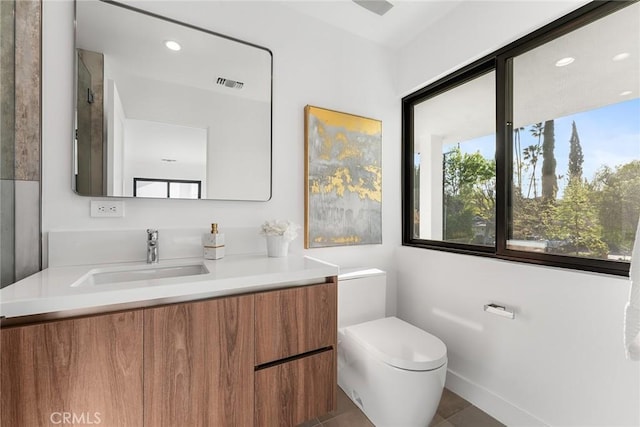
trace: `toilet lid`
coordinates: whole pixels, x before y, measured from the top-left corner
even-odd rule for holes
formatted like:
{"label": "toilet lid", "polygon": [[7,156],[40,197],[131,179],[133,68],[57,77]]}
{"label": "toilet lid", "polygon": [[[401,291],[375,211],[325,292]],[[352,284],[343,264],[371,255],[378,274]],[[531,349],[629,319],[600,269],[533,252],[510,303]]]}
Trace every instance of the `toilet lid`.
{"label": "toilet lid", "polygon": [[397,368],[418,371],[426,371],[438,368],[446,363],[446,347],[440,339],[414,326],[395,317],[388,317],[350,326],[345,328],[345,334],[351,337],[381,361]]}

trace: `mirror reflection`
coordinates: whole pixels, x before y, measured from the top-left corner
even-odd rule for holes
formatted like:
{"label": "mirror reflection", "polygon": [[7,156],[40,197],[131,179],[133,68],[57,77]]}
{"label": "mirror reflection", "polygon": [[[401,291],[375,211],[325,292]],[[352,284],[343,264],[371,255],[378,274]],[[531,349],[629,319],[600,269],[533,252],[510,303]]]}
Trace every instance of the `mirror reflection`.
{"label": "mirror reflection", "polygon": [[74,189],[79,195],[96,196],[214,199],[221,200],[268,200],[271,195],[271,87],[272,56],[269,50],[116,3],[93,0],[76,1],[76,20],[77,86],[74,151]]}

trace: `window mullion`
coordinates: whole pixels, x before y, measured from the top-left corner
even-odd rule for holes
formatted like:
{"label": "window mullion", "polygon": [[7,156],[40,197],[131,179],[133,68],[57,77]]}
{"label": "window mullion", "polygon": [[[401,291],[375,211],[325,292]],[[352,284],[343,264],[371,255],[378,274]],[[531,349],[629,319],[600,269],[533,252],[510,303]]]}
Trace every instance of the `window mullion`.
{"label": "window mullion", "polygon": [[504,254],[511,224],[511,176],[513,164],[512,142],[513,134],[513,126],[512,119],[513,115],[512,100],[512,74],[511,61],[503,55],[496,58],[496,254]]}

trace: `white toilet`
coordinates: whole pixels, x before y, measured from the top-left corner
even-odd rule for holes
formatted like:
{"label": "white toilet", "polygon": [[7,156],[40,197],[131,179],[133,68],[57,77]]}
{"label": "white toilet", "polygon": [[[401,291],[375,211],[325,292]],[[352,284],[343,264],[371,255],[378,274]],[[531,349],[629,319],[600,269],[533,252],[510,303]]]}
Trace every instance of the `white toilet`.
{"label": "white toilet", "polygon": [[385,318],[386,284],[386,273],[376,269],[342,269],[338,279],[338,385],[377,427],[424,427],[428,426],[437,409],[445,382],[447,363],[446,347],[440,339],[414,326],[395,317]]}

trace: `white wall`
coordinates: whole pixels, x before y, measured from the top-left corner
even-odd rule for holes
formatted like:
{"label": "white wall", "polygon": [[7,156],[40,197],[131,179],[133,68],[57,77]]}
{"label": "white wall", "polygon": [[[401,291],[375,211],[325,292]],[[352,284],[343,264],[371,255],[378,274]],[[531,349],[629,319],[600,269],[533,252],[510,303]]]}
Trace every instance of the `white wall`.
{"label": "white wall", "polygon": [[[622,336],[624,306],[628,294],[629,282],[623,279],[454,254],[402,247],[397,254],[399,316],[439,336],[447,344],[449,360],[448,386],[508,425],[603,426],[637,426],[640,422],[638,407],[640,400],[640,364],[625,360]],[[515,308],[516,320],[508,320],[483,312],[483,305],[492,302]]]}
{"label": "white wall", "polygon": [[107,80],[106,89],[105,103],[107,134],[107,194],[124,194],[125,188],[125,183],[123,179],[124,157],[124,125],[126,118],[116,84],[113,80]]}
{"label": "white wall", "polygon": [[[141,2],[140,6],[176,19],[268,47],[274,52],[273,147],[273,198],[267,202],[239,202],[126,199],[126,217],[106,219],[89,218],[89,198],[77,196],[71,190],[71,156],[73,96],[73,2],[48,0],[43,5],[43,139],[42,229],[46,239],[49,230],[129,229],[195,227],[200,223],[205,230],[214,221],[225,227],[248,227],[256,230],[264,220],[272,218],[290,219],[302,225],[304,221],[304,153],[303,108],[309,104],[379,119],[383,122],[383,245],[304,250],[301,236],[292,243],[291,251],[310,255],[346,266],[375,266],[389,271],[391,290],[395,285],[394,248],[400,245],[400,117],[398,100],[391,83],[393,79],[391,54],[385,49],[311,19],[275,2],[177,2]],[[396,305],[392,297],[389,301],[390,312]]]}
{"label": "white wall", "polygon": [[[125,124],[124,140],[125,138],[123,174],[125,186],[125,190],[122,195],[133,196],[133,186],[134,178],[167,179],[201,181],[203,194],[206,194],[207,178],[207,129],[202,129],[143,120],[126,119]],[[164,162],[163,158],[175,160],[174,162]]]}
{"label": "white wall", "polygon": [[[628,280],[604,275],[584,273],[440,252],[403,247],[396,252],[398,279],[398,315],[440,337],[447,344],[449,355],[448,386],[508,425],[599,426],[640,426],[640,364],[625,360],[622,342],[623,312],[629,288]],[[461,5],[432,29],[426,32],[399,53],[398,92],[405,95],[444,74],[485,55],[577,7],[578,3],[542,2],[481,2]],[[515,307],[516,320],[507,320],[483,312],[483,304],[494,302]]]}

